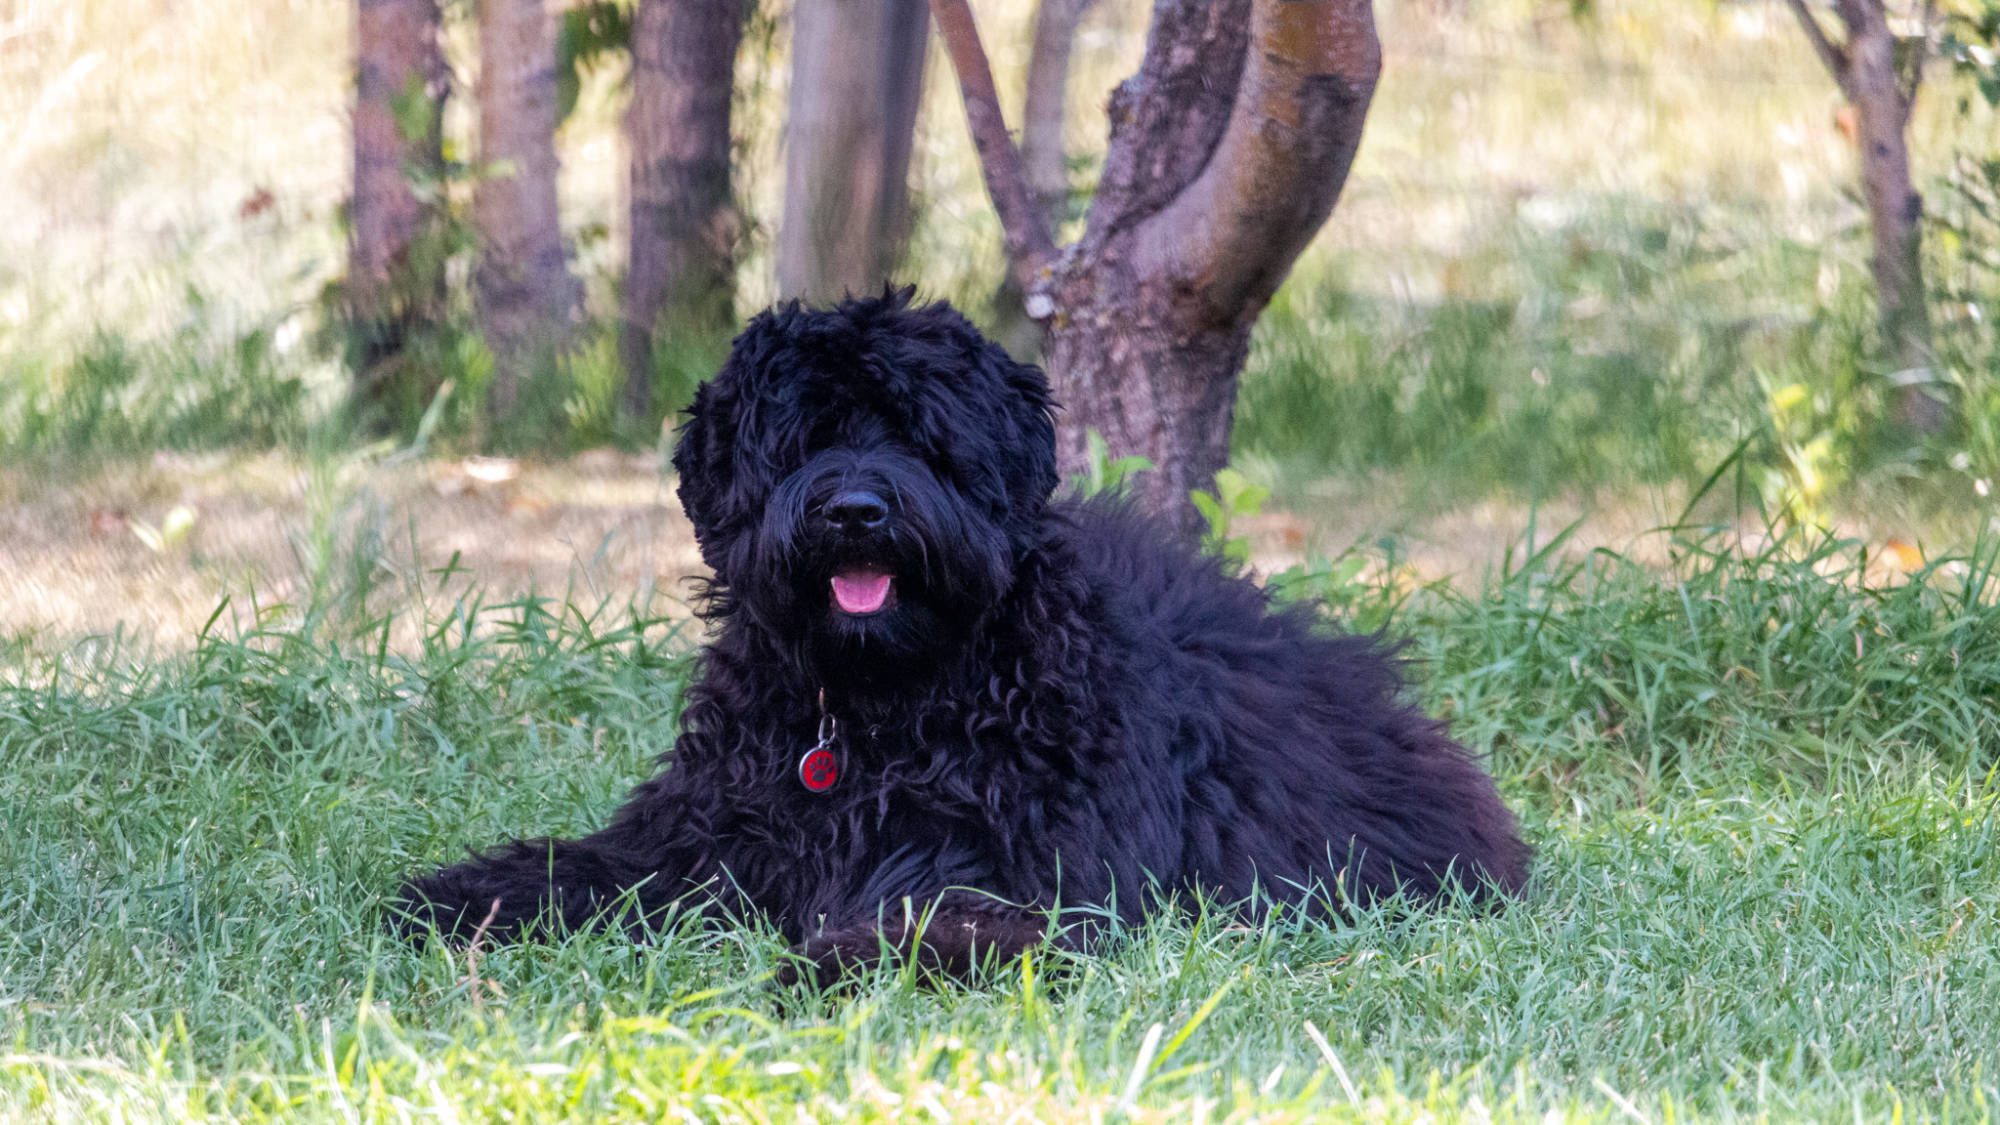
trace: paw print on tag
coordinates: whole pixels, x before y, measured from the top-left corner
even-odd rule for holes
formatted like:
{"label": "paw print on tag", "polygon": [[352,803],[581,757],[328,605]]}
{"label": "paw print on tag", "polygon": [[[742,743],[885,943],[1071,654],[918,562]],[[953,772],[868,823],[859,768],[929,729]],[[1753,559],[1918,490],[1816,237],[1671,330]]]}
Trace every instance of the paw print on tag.
{"label": "paw print on tag", "polygon": [[799,776],[802,784],[810,791],[822,792],[832,787],[838,779],[839,765],[836,757],[829,749],[815,748],[804,755],[799,764]]}

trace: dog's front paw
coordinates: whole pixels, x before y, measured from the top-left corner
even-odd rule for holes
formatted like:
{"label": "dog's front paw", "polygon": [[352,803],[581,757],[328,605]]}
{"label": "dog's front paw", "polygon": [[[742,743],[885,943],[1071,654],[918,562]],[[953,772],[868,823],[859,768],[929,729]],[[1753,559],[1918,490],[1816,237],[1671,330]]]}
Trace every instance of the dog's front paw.
{"label": "dog's front paw", "polygon": [[872,926],[821,933],[796,945],[789,951],[788,958],[778,969],[774,979],[779,986],[787,989],[804,986],[823,992],[847,981],[880,963],[882,956],[882,935]]}
{"label": "dog's front paw", "polygon": [[486,893],[471,881],[456,877],[447,869],[425,877],[411,879],[402,884],[388,903],[386,921],[392,932],[406,941],[419,944],[435,936],[452,945],[464,945],[493,927],[500,917],[503,905],[500,895]]}

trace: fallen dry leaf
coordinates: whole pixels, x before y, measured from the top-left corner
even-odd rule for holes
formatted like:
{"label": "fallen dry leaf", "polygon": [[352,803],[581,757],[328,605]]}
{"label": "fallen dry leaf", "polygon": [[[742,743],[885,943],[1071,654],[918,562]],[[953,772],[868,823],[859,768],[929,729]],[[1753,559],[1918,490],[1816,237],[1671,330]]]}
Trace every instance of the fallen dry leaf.
{"label": "fallen dry leaf", "polygon": [[512,458],[481,456],[468,456],[459,464],[463,472],[471,479],[485,485],[496,485],[510,482],[518,478],[521,472],[521,466],[518,460]]}

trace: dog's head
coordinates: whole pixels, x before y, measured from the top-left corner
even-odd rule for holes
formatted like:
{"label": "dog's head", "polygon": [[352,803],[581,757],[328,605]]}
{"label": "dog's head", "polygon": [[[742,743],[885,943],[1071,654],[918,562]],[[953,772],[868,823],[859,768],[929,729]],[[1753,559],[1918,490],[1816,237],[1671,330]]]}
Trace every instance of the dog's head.
{"label": "dog's head", "polygon": [[680,498],[726,601],[781,636],[826,677],[896,676],[912,662],[934,658],[1002,595],[1057,482],[1051,404],[1045,378],[1037,368],[1017,363],[945,304],[912,307],[905,290],[820,310],[789,303],[758,315],[737,339],[720,373],[697,392],[680,432],[674,459]]}

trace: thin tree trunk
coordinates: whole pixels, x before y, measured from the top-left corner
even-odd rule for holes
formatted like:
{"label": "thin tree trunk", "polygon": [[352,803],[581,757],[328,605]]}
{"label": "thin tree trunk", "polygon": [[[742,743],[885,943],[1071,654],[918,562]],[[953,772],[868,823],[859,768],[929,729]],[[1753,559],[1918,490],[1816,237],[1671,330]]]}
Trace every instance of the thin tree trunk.
{"label": "thin tree trunk", "polygon": [[734,320],[734,258],[740,223],[731,191],[731,107],[734,65],[743,26],[744,0],[640,0],[632,32],[632,101],[627,120],[630,149],[631,242],[620,335],[627,409],[642,422],[653,420],[654,332],[702,342],[726,338]]}
{"label": "thin tree trunk", "polygon": [[925,0],[799,0],[794,11],[792,87],[789,102],[785,203],[776,259],[780,294],[823,301],[881,289],[896,265],[908,235],[908,175],[928,32]]}
{"label": "thin tree trunk", "polygon": [[1899,423],[1915,433],[1936,434],[1947,421],[1943,405],[1930,394],[1926,374],[1932,362],[1931,334],[1921,260],[1922,201],[1912,182],[1906,132],[1915,91],[1906,94],[1896,62],[1896,40],[1878,0],[1840,0],[1839,11],[1848,28],[1846,93],[1855,108],[1863,193],[1870,215],[1873,250],[1871,267],[1876,288],[1885,356],[1904,377],[1893,402]]}
{"label": "thin tree trunk", "polygon": [[1065,130],[1070,62],[1078,27],[1096,0],[1041,0],[1037,11],[1024,100],[1021,152],[1028,183],[1045,218],[1053,230],[1059,221],[1069,193]]}
{"label": "thin tree trunk", "polygon": [[[1898,370],[1893,404],[1898,423],[1910,432],[1931,436],[1941,431],[1949,419],[1944,404],[1931,394],[1929,372],[1934,357],[1921,259],[1922,202],[1912,183],[1906,133],[1921,75],[1924,47],[1918,46],[1913,63],[1899,67],[1896,35],[1889,26],[1882,0],[1835,0],[1835,10],[1845,31],[1845,42],[1834,43],[1804,0],[1788,1],[1815,52],[1854,109],[1861,184],[1870,218],[1872,241],[1871,271],[1877,294],[1883,357]],[[1931,8],[1926,6],[1924,20],[1929,23]]]}
{"label": "thin tree trunk", "polygon": [[[1037,207],[1052,232],[1061,225],[1069,195],[1065,126],[1072,52],[1079,25],[1096,0],[1041,0],[1037,11],[1023,107],[1021,158],[1028,185]],[[1038,356],[1042,343],[1040,326],[1024,308],[1025,294],[1010,273],[993,298],[993,336],[1018,357]]]}
{"label": "thin tree trunk", "polygon": [[966,0],[932,0],[933,10],[957,71],[991,195],[1004,226],[1014,275],[1045,322],[1047,365],[1063,415],[1058,447],[1065,476],[1083,471],[1089,430],[1100,431],[1113,455],[1143,454],[1155,465],[1136,482],[1146,507],[1195,533],[1201,521],[1185,497],[1226,463],[1237,381],[1255,320],[1335,203],[1358,148],[1381,60],[1369,0],[1157,0],[1142,67],[1111,98],[1111,145],[1082,240],[1058,257],[999,113]]}
{"label": "thin tree trunk", "polygon": [[549,374],[574,325],[581,303],[581,287],[568,271],[561,232],[557,193],[555,36],[557,21],[541,0],[479,0],[480,66],[478,89],[482,175],[474,191],[474,217],[479,235],[479,260],[474,279],[482,332],[496,360],[488,405],[494,419],[505,421],[515,413],[527,381]]}
{"label": "thin tree trunk", "polygon": [[356,0],[356,44],[357,62],[349,255],[346,288],[351,363],[359,399],[378,422],[384,412],[422,408],[433,388],[429,374],[402,362],[405,343],[437,318],[444,295],[443,248],[435,243],[435,211],[417,195],[418,182],[436,182],[442,173],[441,118],[449,82],[440,44],[441,13],[436,0]]}

